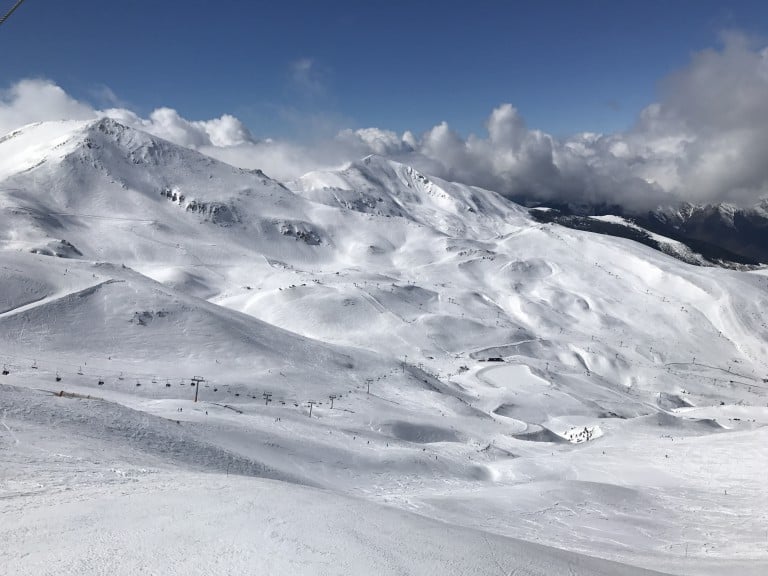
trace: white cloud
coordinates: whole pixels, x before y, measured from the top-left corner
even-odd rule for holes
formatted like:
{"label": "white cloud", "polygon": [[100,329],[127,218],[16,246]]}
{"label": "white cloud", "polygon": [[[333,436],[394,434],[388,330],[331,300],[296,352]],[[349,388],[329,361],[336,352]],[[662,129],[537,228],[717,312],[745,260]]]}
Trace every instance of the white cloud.
{"label": "white cloud", "polygon": [[689,65],[663,80],[659,100],[642,110],[635,126],[627,132],[607,135],[585,134],[562,140],[528,128],[516,109],[507,103],[492,111],[487,124],[487,136],[462,138],[443,123],[426,132],[413,148],[430,162],[428,166],[442,176],[492,188],[507,194],[568,202],[620,204],[631,209],[640,210],[680,200],[699,202],[729,201],[746,206],[768,196],[768,89],[768,49],[755,46],[749,38],[735,33],[723,34],[721,48],[703,51],[693,56]]}
{"label": "white cloud", "polygon": [[676,192],[682,196],[704,200],[724,199],[740,203],[749,202],[768,193],[768,102],[768,51],[754,49],[749,39],[741,35],[730,33],[723,36],[722,50],[706,50],[694,56],[691,65],[666,79],[663,86],[663,95],[657,114],[655,132],[662,137],[680,142],[675,160],[678,179],[675,185]]}
{"label": "white cloud", "polygon": [[7,90],[0,92],[0,133],[3,134],[26,124],[43,121],[70,119],[74,120],[95,118],[96,114],[91,107],[72,98],[61,88],[52,82],[41,79],[24,79],[14,84]]}
{"label": "white cloud", "polygon": [[124,109],[109,109],[102,113],[124,123],[143,130],[186,147],[198,148],[206,146],[221,147],[237,146],[254,140],[247,128],[236,117],[226,114],[214,119],[205,121],[190,121],[180,116],[176,110],[163,107],[153,111],[147,119],[141,118],[132,111]]}
{"label": "white cloud", "polygon": [[389,156],[403,153],[413,151],[413,146],[406,140],[405,136],[399,136],[396,132],[374,128],[363,128],[365,129],[352,130],[348,129],[340,131],[335,139],[339,142],[344,142],[348,144],[351,149],[359,149],[364,153],[372,153],[385,156]]}
{"label": "white cloud", "polygon": [[[179,144],[193,148],[242,168],[260,168],[277,179],[292,179],[310,170],[333,168],[371,153],[391,157],[443,178],[490,188],[507,195],[580,204],[597,203],[618,204],[635,211],[680,201],[707,202],[724,200],[748,205],[768,195],[768,71],[768,50],[752,44],[748,38],[734,33],[723,35],[722,47],[695,54],[688,65],[662,81],[659,100],[642,110],[632,130],[608,135],[584,133],[563,140],[527,126],[519,111],[510,104],[499,105],[488,117],[485,135],[460,136],[444,121],[418,136],[409,131],[400,134],[379,128],[346,129],[312,144],[255,138],[237,117],[226,114],[210,120],[187,120],[172,108],[157,108],[145,119],[125,107],[101,111],[73,98],[53,82],[38,79],[22,80],[0,95],[0,133],[30,122],[65,118],[86,119],[106,115]],[[306,58],[293,64],[293,80],[313,90],[314,64]]]}

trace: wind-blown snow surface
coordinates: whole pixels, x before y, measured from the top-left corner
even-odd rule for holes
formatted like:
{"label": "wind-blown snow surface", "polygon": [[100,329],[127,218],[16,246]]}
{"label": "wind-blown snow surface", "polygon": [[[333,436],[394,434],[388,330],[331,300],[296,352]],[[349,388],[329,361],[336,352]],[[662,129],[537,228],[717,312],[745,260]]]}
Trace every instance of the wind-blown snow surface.
{"label": "wind-blown snow surface", "polygon": [[[690,266],[633,242],[534,222],[525,210],[489,191],[440,181],[379,157],[369,157],[336,173],[313,173],[285,186],[260,173],[240,170],[104,119],[93,123],[59,122],[27,127],[0,140],[0,359],[7,371],[0,384],[0,572],[11,574],[255,573],[288,574],[410,573],[461,574],[640,574],[645,568],[675,574],[761,574],[768,570],[768,490],[764,484],[768,414],[765,320],[767,277],[753,273]],[[205,377],[196,392],[190,378]]]}

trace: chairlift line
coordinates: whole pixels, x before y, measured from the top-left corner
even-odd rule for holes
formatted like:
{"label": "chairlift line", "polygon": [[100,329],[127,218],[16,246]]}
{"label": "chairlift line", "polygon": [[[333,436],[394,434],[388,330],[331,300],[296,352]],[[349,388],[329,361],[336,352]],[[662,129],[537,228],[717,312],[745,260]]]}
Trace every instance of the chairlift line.
{"label": "chairlift line", "polygon": [[[54,376],[56,382],[61,382],[65,376],[70,377],[75,376],[80,377],[85,376],[86,372],[83,367],[88,365],[86,361],[81,364],[58,361],[54,364],[46,361],[39,363],[34,358],[18,355],[0,354],[1,376],[8,376],[15,370],[22,370],[35,369]],[[110,379],[114,379],[116,384],[122,381],[133,381],[133,388],[145,388],[146,381],[163,386],[163,380],[166,388],[172,388],[171,378],[153,373],[112,370],[99,370],[93,377],[98,386],[105,386]],[[193,376],[190,380],[189,386],[195,389],[195,394],[199,399],[199,389],[203,384],[207,388],[211,385],[213,392],[219,392],[222,387],[225,394],[231,394],[237,397],[244,396],[242,392],[231,391],[229,384],[216,384],[214,380],[209,380],[201,376]],[[264,392],[261,396],[265,401],[266,406],[276,401],[285,406],[289,404],[298,407],[305,402],[310,409],[310,417],[314,406],[323,406],[323,402],[313,400],[305,401],[298,398],[280,397],[275,401],[271,392]],[[329,403],[333,408],[335,400],[340,400],[347,392],[335,392],[328,395]],[[179,385],[186,386],[185,378],[177,376]],[[245,393],[253,400],[259,399],[258,395]],[[368,387],[374,378],[367,378]],[[757,383],[751,385],[760,387]],[[348,390],[351,395],[354,390]],[[62,369],[62,365],[67,368]]]}
{"label": "chairlift line", "polygon": [[[49,371],[53,370],[52,362],[45,361],[38,363],[36,359],[31,356],[18,355],[14,354],[0,354],[0,358],[5,365],[23,370],[30,369]],[[143,372],[131,370],[127,371],[123,371],[116,369],[98,370],[97,374],[114,377],[118,380],[122,380],[134,378],[140,378],[146,380],[150,380],[154,379],[158,382],[164,379],[168,379],[168,374],[163,375],[153,372]],[[63,374],[72,376],[77,375],[85,375],[84,367],[88,366],[86,361],[77,364],[60,360],[56,360],[55,367]],[[209,381],[201,377],[203,382]],[[67,369],[61,369],[62,365]],[[95,360],[104,360],[98,358]]]}
{"label": "chairlift line", "polygon": [[0,18],[0,25],[4,24],[8,19],[21,5],[25,0],[17,0],[15,4]]}

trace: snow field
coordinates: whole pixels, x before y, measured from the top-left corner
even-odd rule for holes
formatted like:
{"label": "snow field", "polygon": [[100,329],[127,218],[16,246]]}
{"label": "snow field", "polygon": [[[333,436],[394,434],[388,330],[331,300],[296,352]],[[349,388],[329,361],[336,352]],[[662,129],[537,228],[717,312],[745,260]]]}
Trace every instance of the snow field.
{"label": "snow field", "polygon": [[[406,573],[635,574],[637,565],[674,574],[762,574],[768,565],[764,534],[768,493],[763,483],[767,397],[765,275],[691,266],[635,243],[533,222],[523,209],[488,191],[444,182],[374,155],[335,173],[311,173],[286,187],[260,173],[239,170],[109,121],[29,126],[0,145],[0,193],[0,360],[10,372],[0,380],[0,484],[5,573],[180,573]],[[190,378],[203,375],[196,404]],[[66,258],[30,253],[57,250]],[[624,563],[621,567],[572,552]]]}

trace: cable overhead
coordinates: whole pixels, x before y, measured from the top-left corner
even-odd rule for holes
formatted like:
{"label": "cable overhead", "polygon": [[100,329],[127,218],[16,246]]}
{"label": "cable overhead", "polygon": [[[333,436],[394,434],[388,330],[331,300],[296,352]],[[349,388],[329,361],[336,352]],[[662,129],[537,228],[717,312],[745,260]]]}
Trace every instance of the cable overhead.
{"label": "cable overhead", "polygon": [[15,4],[0,18],[0,25],[4,24],[7,19],[18,9],[25,0],[17,0]]}

